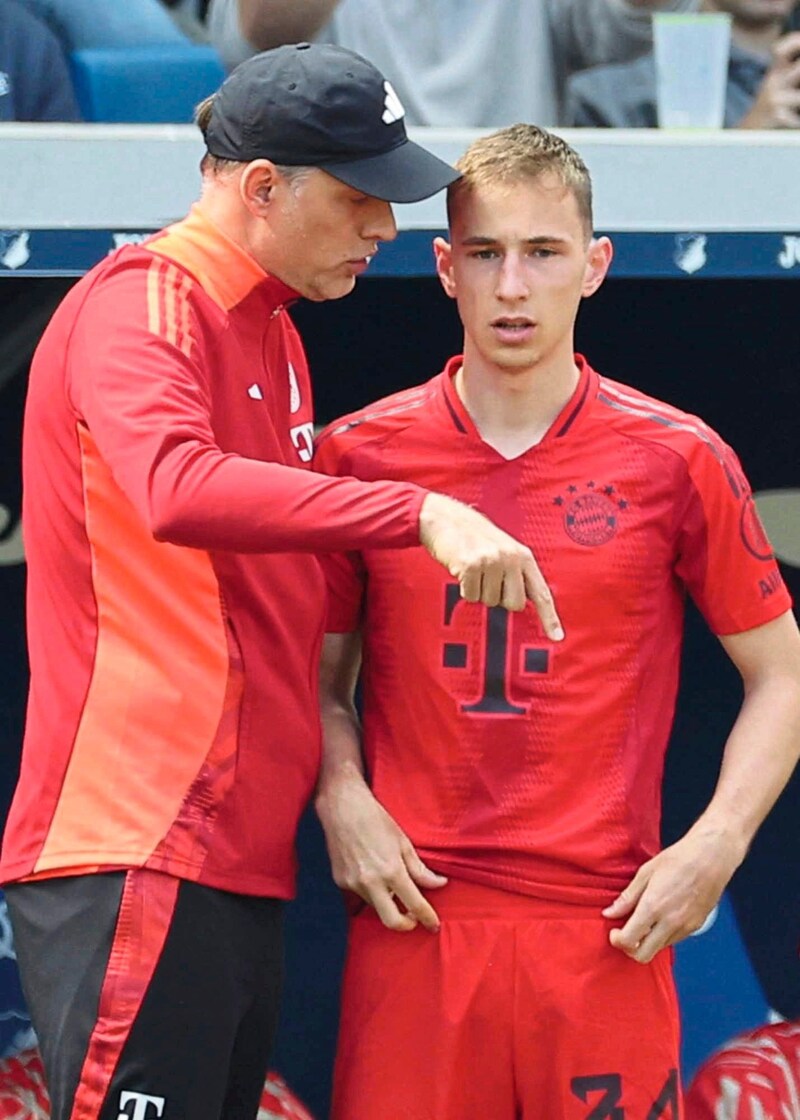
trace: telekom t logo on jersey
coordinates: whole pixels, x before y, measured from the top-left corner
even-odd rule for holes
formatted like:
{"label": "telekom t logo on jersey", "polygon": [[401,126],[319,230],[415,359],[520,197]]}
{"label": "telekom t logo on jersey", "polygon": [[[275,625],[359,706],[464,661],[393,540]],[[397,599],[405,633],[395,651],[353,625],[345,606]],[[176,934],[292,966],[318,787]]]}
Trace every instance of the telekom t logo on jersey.
{"label": "telekom t logo on jersey", "polygon": [[[137,1092],[123,1091],[120,1095],[120,1106],[121,1110],[118,1116],[118,1120],[156,1120],[163,1115],[166,1101],[164,1097],[149,1095]],[[133,1104],[133,1110],[128,1110],[127,1105]]]}
{"label": "telekom t logo on jersey", "polygon": [[298,454],[300,460],[305,463],[309,462],[313,459],[314,445],[314,429],[313,422],[306,422],[290,428],[290,438]]}
{"label": "telekom t logo on jersey", "polygon": [[[527,714],[531,705],[512,703],[508,695],[512,659],[509,614],[504,607],[493,607],[485,610],[484,657],[482,668],[482,693],[475,702],[460,705],[461,711],[473,714],[514,716]],[[550,659],[548,649],[524,645],[520,646],[518,672],[523,676],[548,673]],[[467,669],[470,650],[466,643],[445,642],[443,652],[443,667],[454,669]],[[452,626],[455,613],[461,600],[459,584],[447,584],[445,590],[444,626]]]}

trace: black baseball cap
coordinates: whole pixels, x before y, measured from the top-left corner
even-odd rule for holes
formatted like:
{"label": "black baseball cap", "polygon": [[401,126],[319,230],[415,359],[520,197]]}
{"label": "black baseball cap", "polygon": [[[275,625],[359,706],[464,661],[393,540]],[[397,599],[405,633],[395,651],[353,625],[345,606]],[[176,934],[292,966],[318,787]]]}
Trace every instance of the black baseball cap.
{"label": "black baseball cap", "polygon": [[358,54],[338,46],[302,43],[282,46],[256,55],[240,64],[223,83],[214,98],[205,140],[209,153],[219,158],[247,162],[264,157],[284,166],[316,166],[359,191],[390,202],[414,202],[437,193],[460,176],[455,169],[408,138],[403,121],[404,110],[391,85],[373,65]]}

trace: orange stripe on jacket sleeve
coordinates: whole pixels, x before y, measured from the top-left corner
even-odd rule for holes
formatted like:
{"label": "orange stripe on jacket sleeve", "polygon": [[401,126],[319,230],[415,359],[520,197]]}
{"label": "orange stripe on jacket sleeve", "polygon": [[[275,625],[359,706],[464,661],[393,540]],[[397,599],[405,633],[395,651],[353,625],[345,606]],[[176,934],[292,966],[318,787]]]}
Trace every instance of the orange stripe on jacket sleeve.
{"label": "orange stripe on jacket sleeve", "polygon": [[177,293],[176,288],[181,276],[177,268],[173,265],[166,265],[163,284],[164,288],[165,313],[164,336],[171,345],[176,345],[178,328]]}
{"label": "orange stripe on jacket sleeve", "polygon": [[161,318],[159,309],[160,291],[160,275],[163,265],[161,261],[154,260],[147,270],[147,295],[148,329],[156,334],[160,334],[160,326]]}
{"label": "orange stripe on jacket sleeve", "polygon": [[181,274],[178,296],[179,310],[179,319],[177,337],[177,345],[186,356],[190,356],[192,342],[190,328],[189,302],[188,297],[192,282],[186,274]]}
{"label": "orange stripe on jacket sleeve", "polygon": [[147,275],[147,297],[148,329],[182,351],[187,357],[190,353],[191,342],[189,295],[192,283],[189,276],[175,265],[156,257],[149,268]]}

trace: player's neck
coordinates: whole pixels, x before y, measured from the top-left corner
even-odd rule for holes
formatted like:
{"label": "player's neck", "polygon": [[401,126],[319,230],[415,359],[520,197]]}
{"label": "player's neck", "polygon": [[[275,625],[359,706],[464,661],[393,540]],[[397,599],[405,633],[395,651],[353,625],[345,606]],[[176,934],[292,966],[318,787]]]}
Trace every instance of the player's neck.
{"label": "player's neck", "polygon": [[506,458],[514,458],[540,443],[575,391],[580,375],[571,353],[554,357],[529,369],[504,372],[483,362],[478,355],[471,353],[468,343],[465,347],[464,363],[455,376],[454,385],[459,397],[484,441]]}

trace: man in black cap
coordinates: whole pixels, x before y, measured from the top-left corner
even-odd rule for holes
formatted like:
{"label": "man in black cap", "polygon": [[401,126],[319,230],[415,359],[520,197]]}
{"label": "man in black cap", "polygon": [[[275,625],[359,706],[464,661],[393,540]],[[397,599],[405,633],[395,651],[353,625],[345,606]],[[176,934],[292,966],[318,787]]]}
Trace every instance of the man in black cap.
{"label": "man in black cap", "polygon": [[207,144],[201,200],[182,222],[108,257],[71,290],[46,330],[33,363],[27,408],[24,460],[29,642],[32,678],[21,775],[4,840],[0,874],[7,890],[23,984],[43,1053],[55,1120],[243,1120],[255,1117],[274,1030],[281,972],[281,906],[293,892],[295,827],[316,778],[319,749],[316,680],[326,595],[316,551],[423,546],[455,576],[466,599],[518,609],[533,598],[548,635],[561,636],[552,601],[530,551],[469,508],[410,484],[331,478],[309,471],[314,420],[304,350],[284,308],[299,296],[321,301],[346,295],[381,243],[397,233],[389,201],[423,199],[455,179],[456,171],[407,140],[402,107],[384,77],[362,58],[340,48],[299,45],[268,52],[245,63],[198,112]]}

